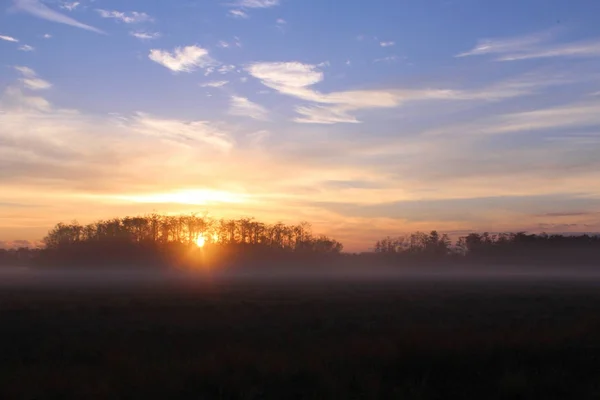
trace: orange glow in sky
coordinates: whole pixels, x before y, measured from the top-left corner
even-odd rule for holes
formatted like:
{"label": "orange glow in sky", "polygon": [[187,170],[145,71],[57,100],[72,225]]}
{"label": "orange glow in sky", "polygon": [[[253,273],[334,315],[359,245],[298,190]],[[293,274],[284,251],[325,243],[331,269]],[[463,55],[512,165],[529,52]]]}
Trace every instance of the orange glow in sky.
{"label": "orange glow in sky", "polygon": [[[473,10],[460,2],[361,2],[360,12],[343,12],[335,22],[319,17],[329,13],[329,3],[275,0],[195,1],[194,12],[183,12],[178,2],[136,1],[139,31],[98,19],[98,10],[83,5],[67,10],[62,1],[0,1],[0,248],[36,246],[58,222],[88,224],[98,220],[155,213],[164,215],[205,214],[214,220],[248,218],[269,224],[311,222],[314,231],[340,240],[348,251],[368,250],[380,238],[434,230],[456,237],[473,232],[600,233],[600,50],[600,27],[590,1],[563,2],[573,24],[558,30],[554,18],[531,21],[511,11],[514,2],[496,2],[497,12],[480,12],[481,30],[473,26]],[[441,43],[431,29],[430,18],[436,19],[436,31],[448,32]],[[228,9],[243,7],[242,18],[233,18]],[[302,35],[309,19],[314,35]],[[125,19],[122,7],[110,13]],[[198,24],[197,15],[201,15],[212,23]],[[208,233],[201,244],[217,241]],[[398,23],[399,15],[410,23]]]}

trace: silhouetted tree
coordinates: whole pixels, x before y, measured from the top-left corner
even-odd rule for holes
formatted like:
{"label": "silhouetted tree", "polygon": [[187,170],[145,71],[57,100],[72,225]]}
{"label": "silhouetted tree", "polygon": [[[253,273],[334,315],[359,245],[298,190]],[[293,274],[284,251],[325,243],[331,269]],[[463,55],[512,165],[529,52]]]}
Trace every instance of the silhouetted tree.
{"label": "silhouetted tree", "polygon": [[140,262],[161,259],[160,254],[183,252],[183,246],[194,248],[199,236],[204,237],[206,246],[221,249],[221,258],[226,258],[228,254],[239,254],[235,257],[253,258],[259,254],[283,253],[324,254],[341,254],[343,247],[341,243],[326,236],[313,236],[310,224],[303,222],[297,225],[287,225],[281,222],[267,224],[256,221],[252,218],[245,218],[216,221],[208,217],[194,214],[174,216],[153,214],[145,216],[128,217],[97,221],[83,227],[75,221],[70,224],[60,223],[50,230],[44,240],[47,253],[64,260],[88,262],[97,258],[106,261],[123,262],[135,260]]}

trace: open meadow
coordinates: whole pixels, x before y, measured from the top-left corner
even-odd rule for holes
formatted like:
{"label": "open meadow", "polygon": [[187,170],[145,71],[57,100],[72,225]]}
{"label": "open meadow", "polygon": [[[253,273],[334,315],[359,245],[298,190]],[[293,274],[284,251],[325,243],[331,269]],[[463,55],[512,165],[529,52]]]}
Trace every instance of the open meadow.
{"label": "open meadow", "polygon": [[110,274],[53,272],[39,273],[15,270],[4,273],[0,290],[0,397],[5,398],[132,398],[163,397],[242,399],[375,398],[437,399],[448,398],[598,398],[600,394],[600,283],[593,275],[567,278],[540,275],[448,277],[442,274],[371,274],[369,279],[351,273],[343,278],[332,273],[312,276],[260,274],[200,275],[114,272]]}

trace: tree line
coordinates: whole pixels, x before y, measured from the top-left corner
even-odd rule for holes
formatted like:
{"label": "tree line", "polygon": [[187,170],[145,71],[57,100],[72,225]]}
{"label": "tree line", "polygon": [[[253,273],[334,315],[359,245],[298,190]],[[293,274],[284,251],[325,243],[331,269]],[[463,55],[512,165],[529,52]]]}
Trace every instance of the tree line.
{"label": "tree line", "polygon": [[82,225],[75,221],[68,223],[59,223],[44,237],[45,249],[28,249],[0,250],[0,264],[28,264],[33,263],[63,265],[92,265],[96,264],[160,266],[184,264],[237,265],[258,265],[271,262],[291,264],[303,264],[320,261],[364,264],[412,265],[424,262],[455,263],[557,263],[600,264],[600,235],[577,235],[510,233],[471,233],[454,241],[446,234],[433,231],[429,233],[417,232],[408,235],[388,236],[375,242],[371,251],[359,254],[343,254],[343,244],[328,236],[314,234],[308,221],[297,224],[264,223],[251,218],[227,219],[214,219],[206,215],[161,215],[154,213],[149,215],[108,219]]}
{"label": "tree line", "polygon": [[524,232],[491,234],[487,232],[483,233],[473,233],[460,237],[453,243],[447,234],[440,234],[435,230],[428,234],[418,232],[407,236],[387,237],[376,242],[374,246],[374,253],[390,259],[398,260],[407,259],[436,260],[468,262],[505,263],[572,263],[600,264],[600,236],[587,234],[573,235],[551,234],[544,233],[538,234],[528,234]]}
{"label": "tree line", "polygon": [[292,251],[307,251],[327,253],[340,253],[344,246],[337,241],[324,235],[313,235],[311,226],[307,221],[296,225],[287,225],[280,222],[273,224],[262,223],[251,218],[213,220],[209,217],[195,214],[172,216],[152,214],[147,216],[117,218],[97,221],[83,226],[75,221],[69,224],[59,223],[51,230],[43,240],[47,249],[58,249],[80,244],[116,242],[158,244],[175,243],[187,245],[197,245],[198,239],[202,238],[203,244],[224,246],[235,245],[257,246]]}
{"label": "tree line", "polygon": [[[214,219],[204,215],[191,214],[187,215],[167,215],[152,214],[143,216],[118,218],[97,221],[83,226],[76,221],[69,223],[60,223],[50,230],[44,239],[45,247],[42,251],[41,258],[56,263],[72,263],[93,261],[99,257],[103,262],[153,264],[170,264],[183,262],[182,258],[187,257],[186,263],[210,262],[215,263],[256,261],[270,259],[290,258],[292,254],[297,258],[319,255],[326,256],[341,254],[344,245],[329,236],[313,234],[310,223],[302,222],[296,225],[290,225],[279,222],[272,224],[257,221],[253,218],[227,219]],[[198,255],[199,243],[203,254]]]}

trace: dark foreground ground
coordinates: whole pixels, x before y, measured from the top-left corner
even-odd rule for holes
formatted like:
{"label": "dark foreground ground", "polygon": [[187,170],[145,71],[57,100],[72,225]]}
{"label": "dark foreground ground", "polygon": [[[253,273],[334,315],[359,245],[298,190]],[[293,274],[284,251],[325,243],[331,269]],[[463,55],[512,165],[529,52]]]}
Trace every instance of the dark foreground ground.
{"label": "dark foreground ground", "polygon": [[429,278],[333,279],[220,279],[212,278],[168,280],[148,279],[138,282],[113,277],[112,284],[99,284],[98,277],[86,281],[44,278],[32,283],[25,279],[11,281],[5,277],[0,287],[0,399],[91,398],[126,399],[138,398],[241,399],[327,399],[391,398],[408,399],[600,399],[600,281],[589,279],[490,279],[466,280]]}

